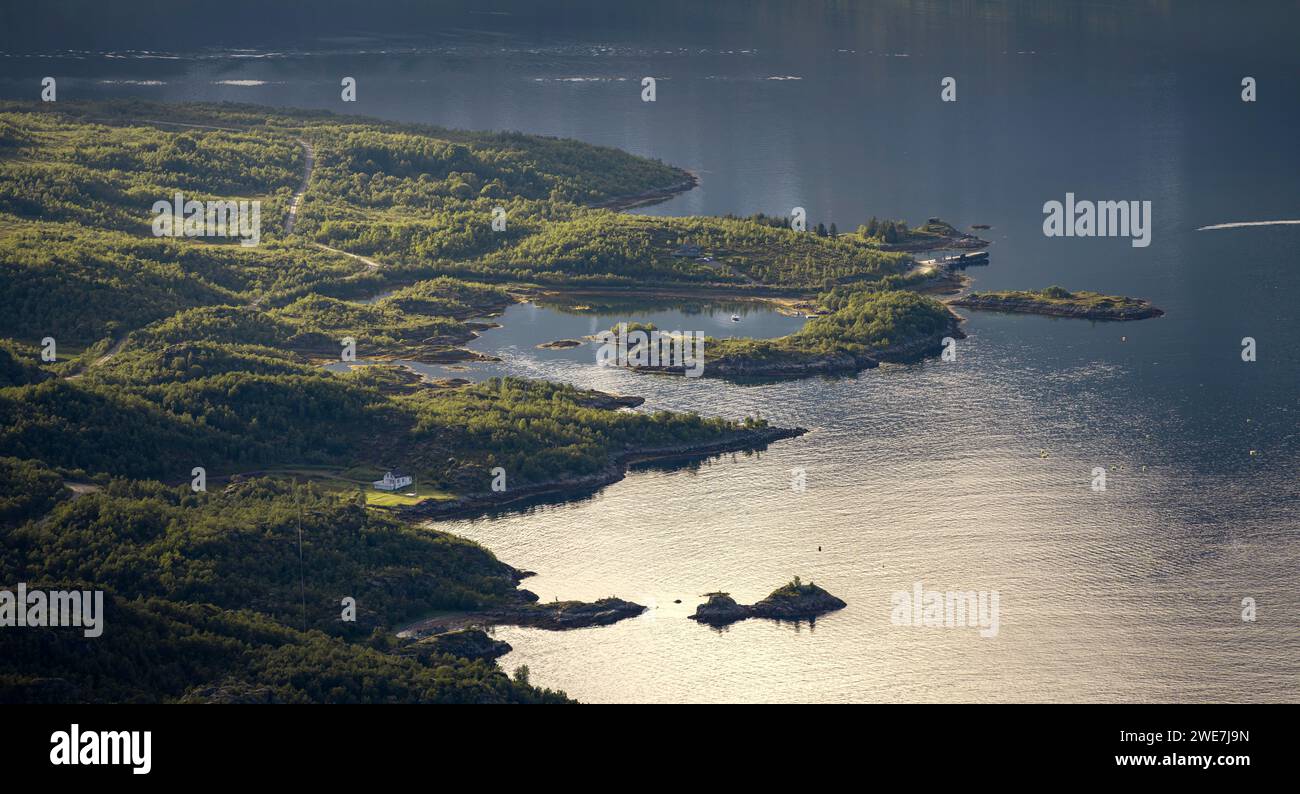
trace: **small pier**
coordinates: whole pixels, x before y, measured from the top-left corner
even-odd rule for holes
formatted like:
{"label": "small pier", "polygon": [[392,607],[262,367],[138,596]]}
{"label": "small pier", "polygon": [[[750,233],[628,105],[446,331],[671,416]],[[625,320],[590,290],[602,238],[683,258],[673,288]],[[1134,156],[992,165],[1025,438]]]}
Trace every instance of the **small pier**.
{"label": "small pier", "polygon": [[964,269],[970,266],[983,266],[989,264],[989,255],[987,251],[979,251],[959,254],[950,256],[917,261],[917,265],[926,266],[932,265],[951,269]]}

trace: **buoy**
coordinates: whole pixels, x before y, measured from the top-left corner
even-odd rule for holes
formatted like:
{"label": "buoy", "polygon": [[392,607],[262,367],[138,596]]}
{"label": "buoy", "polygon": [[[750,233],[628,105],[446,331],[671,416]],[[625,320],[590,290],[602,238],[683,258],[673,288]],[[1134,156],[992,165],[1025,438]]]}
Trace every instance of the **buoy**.
{"label": "buoy", "polygon": [[1040,449],[1040,458],[1044,458],[1048,457],[1048,452],[1044,449]]}

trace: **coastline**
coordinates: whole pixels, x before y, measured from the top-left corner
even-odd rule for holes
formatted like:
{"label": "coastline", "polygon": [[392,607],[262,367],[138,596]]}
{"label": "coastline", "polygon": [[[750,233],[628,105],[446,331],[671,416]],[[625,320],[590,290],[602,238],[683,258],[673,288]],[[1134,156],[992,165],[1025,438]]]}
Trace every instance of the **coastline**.
{"label": "coastline", "polygon": [[586,205],[592,209],[606,209],[614,211],[619,211],[657,204],[672,198],[679,194],[690,191],[699,185],[699,175],[687,169],[677,168],[688,177],[677,183],[664,187],[648,189],[639,193],[613,197],[597,203]]}
{"label": "coastline", "polygon": [[1145,300],[1131,299],[1132,305],[1105,307],[1093,307],[1061,303],[1054,303],[1029,299],[974,293],[948,301],[949,305],[981,311],[992,311],[1004,313],[1027,314],[1099,321],[1112,321],[1116,322],[1133,321],[1163,316],[1165,312]]}
{"label": "coastline", "polygon": [[[500,626],[523,626],[555,631],[563,631],[609,625],[641,614],[647,610],[645,606],[614,597],[608,597],[592,602],[571,601],[539,603],[537,595],[525,589],[517,589],[509,603],[459,612],[434,614],[394,627],[393,634],[400,639],[418,641],[429,640],[459,631]],[[516,585],[531,573],[516,571]]]}
{"label": "coastline", "polygon": [[962,232],[953,227],[954,234],[936,237],[932,239],[898,243],[881,243],[877,246],[883,251],[910,253],[920,253],[932,251],[977,249],[990,247],[992,243],[973,234]]}
{"label": "coastline", "polygon": [[478,516],[517,502],[543,498],[567,498],[587,494],[624,479],[632,466],[643,463],[693,459],[765,447],[772,442],[802,436],[809,431],[804,428],[780,428],[770,427],[742,430],[725,438],[697,443],[686,443],[626,450],[616,455],[608,465],[591,474],[538,483],[501,492],[478,492],[443,501],[426,500],[417,504],[393,508],[401,518],[409,520],[437,520]]}
{"label": "coastline", "polygon": [[[816,375],[850,375],[885,364],[913,364],[942,351],[944,337],[963,339],[967,337],[960,327],[961,317],[948,308],[948,324],[936,333],[883,348],[860,352],[841,350],[832,352],[804,354],[794,350],[777,360],[765,360],[741,355],[709,361],[706,356],[703,377],[724,378],[794,379]],[[631,370],[640,374],[658,374],[684,377],[685,368],[678,366],[628,366]]]}

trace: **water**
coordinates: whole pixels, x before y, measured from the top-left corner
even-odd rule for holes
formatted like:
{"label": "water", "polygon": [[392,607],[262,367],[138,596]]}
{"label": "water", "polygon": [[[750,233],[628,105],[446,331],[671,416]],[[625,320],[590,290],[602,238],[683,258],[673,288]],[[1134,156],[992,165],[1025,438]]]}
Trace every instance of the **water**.
{"label": "water", "polygon": [[[500,326],[486,331],[463,347],[497,358],[502,362],[446,365],[436,365],[404,360],[394,362],[433,378],[458,378],[477,381],[499,376],[515,376],[564,380],[584,385],[601,343],[590,338],[621,323],[652,324],[662,332],[696,332],[712,338],[750,337],[769,338],[787,335],[801,328],[806,319],[776,311],[769,304],[751,301],[645,301],[629,305],[625,299],[615,299],[610,304],[604,299],[593,296],[563,303],[525,303],[508,306],[500,316],[479,319]],[[538,348],[543,344],[562,340],[577,341],[583,344],[565,348]],[[638,378],[614,377],[634,388],[640,385]],[[350,366],[341,362],[327,366],[336,372]],[[556,375],[563,369],[566,377]]]}
{"label": "water", "polygon": [[[665,5],[652,23],[564,14],[537,29],[525,7],[499,3],[515,15],[450,19],[430,37],[378,34],[359,43],[305,36],[231,60],[218,48],[160,57],[9,57],[0,62],[0,96],[31,96],[41,74],[61,74],[60,97],[129,95],[161,99],[221,99],[322,108],[470,128],[513,128],[612,145],[699,171],[700,188],[644,211],[655,214],[785,212],[804,205],[811,219],[849,229],[873,216],[992,224],[992,267],[971,270],[979,288],[1036,288],[1053,285],[1149,297],[1167,316],[1123,325],[970,312],[956,362],[880,368],[855,377],[754,385],[642,376],[594,367],[591,349],[539,350],[534,345],[661,313],[660,327],[715,331],[729,307],[568,314],[542,306],[514,306],[471,346],[507,359],[481,371],[543,377],[647,397],[646,407],[763,418],[813,431],[756,455],[723,456],[693,468],[641,471],[581,502],[443,525],[540,574],[526,585],[544,599],[619,596],[654,606],[644,617],[604,628],[563,633],[499,628],[515,649],[502,663],[529,665],[534,680],[588,701],[1295,700],[1300,677],[1299,356],[1294,341],[1300,226],[1282,225],[1196,231],[1210,225],[1300,218],[1297,54],[1284,38],[1297,13],[1261,20],[1220,6],[1115,8],[1084,4],[958,13],[939,3],[784,15],[766,3],[744,12]],[[685,619],[706,592],[722,589],[749,603],[795,575],[814,580],[850,604],[809,627],[748,620],[720,633]],[[1068,192],[1085,199],[1153,201],[1152,245],[1136,249],[1123,239],[1044,238],[1041,205]],[[891,626],[890,594],[920,581],[931,588],[999,591],[1000,633]],[[798,320],[754,313],[735,330],[776,336]],[[341,75],[358,77],[356,107],[337,102]],[[640,103],[640,76],[659,77],[657,103]],[[958,103],[939,103],[939,79],[957,77]],[[1243,75],[1259,80],[1259,102],[1240,102]],[[1258,340],[1259,361],[1241,362],[1242,337]],[[1104,494],[1088,487],[1096,466],[1108,470]],[[807,470],[807,491],[790,488],[793,468]],[[1258,621],[1240,619],[1246,597],[1257,601]]]}

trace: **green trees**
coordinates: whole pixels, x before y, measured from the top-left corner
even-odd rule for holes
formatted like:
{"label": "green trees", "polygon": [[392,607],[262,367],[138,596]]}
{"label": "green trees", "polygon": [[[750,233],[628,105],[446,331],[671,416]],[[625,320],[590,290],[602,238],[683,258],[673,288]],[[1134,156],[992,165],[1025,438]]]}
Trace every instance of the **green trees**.
{"label": "green trees", "polygon": [[863,291],[849,295],[833,313],[812,319],[794,336],[800,341],[822,347],[845,346],[867,350],[883,348],[906,340],[933,336],[948,327],[952,320],[951,313],[941,304],[933,299],[910,292],[896,291]]}
{"label": "green trees", "polygon": [[486,491],[486,472],[498,465],[507,469],[513,483],[520,485],[539,484],[562,478],[593,473],[611,465],[616,457],[626,451],[675,443],[720,440],[740,429],[737,423],[690,414],[659,413],[651,415],[588,407],[590,395],[571,386],[506,377],[451,391],[416,393],[400,400],[417,416],[413,436],[429,462],[424,478],[452,491]]}
{"label": "green trees", "polygon": [[1016,291],[972,292],[955,301],[955,305],[994,310],[1087,318],[1097,320],[1135,320],[1161,316],[1164,312],[1143,299],[1118,295],[1108,295],[1085,290],[1071,291],[1054,285],[1038,291]]}
{"label": "green trees", "polygon": [[[479,546],[454,536],[411,527],[377,511],[368,511],[307,486],[263,479],[241,482],[217,492],[194,494],[185,486],[167,489],[156,484],[117,480],[103,492],[82,497],[51,514],[47,522],[16,528],[9,537],[24,550],[7,581],[67,577],[83,577],[126,597],[152,596],[178,601],[209,603],[228,609],[252,608],[286,624],[301,624],[296,538],[299,507],[302,515],[305,558],[311,561],[306,579],[309,627],[340,636],[368,635],[374,626],[388,627],[438,609],[475,609],[507,600],[516,588],[512,570]],[[360,607],[356,623],[340,621],[339,599],[344,595],[356,598]]]}
{"label": "green trees", "polygon": [[35,461],[0,456],[0,528],[40,517],[53,508],[55,504],[67,496],[61,476]]}
{"label": "green trees", "polygon": [[306,246],[266,243],[254,249],[165,238],[139,237],[120,232],[85,229],[69,224],[23,222],[9,229],[0,248],[0,286],[6,297],[6,311],[0,315],[0,335],[33,341],[49,335],[64,345],[87,344],[109,336],[133,330],[191,308],[222,303],[239,304],[267,298],[274,304],[278,293],[326,287],[346,280],[365,268],[350,258]]}
{"label": "green trees", "polygon": [[0,102],[0,119],[23,132],[0,142],[0,213],[49,221],[73,221],[85,227],[147,233],[152,220],[151,205],[157,200],[170,200],[176,190],[198,200],[235,197],[261,197],[264,218],[277,228],[288,198],[300,178],[301,150],[290,137],[221,130],[164,131],[149,125],[122,126],[91,123],[78,118],[78,111],[88,109],[71,103],[66,108],[73,112],[27,112],[31,104]]}
{"label": "green trees", "polygon": [[411,389],[368,376],[341,376],[304,366],[268,348],[196,342],[129,351],[78,381],[58,380],[0,391],[0,454],[44,461],[55,467],[179,482],[188,478],[191,467],[202,464],[212,474],[278,464],[370,465],[380,460],[408,460],[423,482],[456,492],[485,490],[485,471],[504,465],[516,484],[538,484],[599,471],[626,451],[648,446],[722,439],[741,428],[735,423],[688,414],[637,414],[592,407],[590,395],[568,386],[510,378],[452,390]]}
{"label": "green trees", "polygon": [[[336,375],[316,363],[337,356],[341,337],[356,338],[359,357],[444,355],[472,335],[467,321],[513,301],[500,283],[651,285],[717,283],[743,289],[883,281],[907,269],[907,260],[846,236],[803,234],[761,219],[624,216],[592,205],[682,182],[688,175],[661,163],[581,143],[513,134],[476,134],[304,112],[274,113],[246,106],[59,103],[57,110],[0,102],[0,383],[0,580],[106,589],[111,630],[94,644],[58,631],[20,633],[0,656],[0,700],[365,701],[555,701],[563,697],[506,676],[492,664],[406,652],[390,631],[400,622],[435,609],[475,609],[513,597],[516,573],[480,547],[441,533],[408,527],[366,506],[355,492],[325,493],[268,480],[241,481],[240,472],[318,466],[339,470],[400,463],[433,487],[459,494],[486,491],[492,467],[504,466],[514,489],[607,471],[630,451],[726,440],[764,423],[611,410],[593,394],[559,384],[508,378],[460,388],[429,388],[407,371],[382,366]],[[203,239],[152,237],[151,205],[178,190],[195,199],[240,197],[262,200],[263,242],[251,248]],[[312,142],[317,158],[294,236],[285,239],[281,222],[305,166],[300,140]],[[303,512],[307,618],[303,626],[296,539],[299,502]],[[70,499],[63,476],[106,482],[103,491]],[[143,117],[232,128],[176,131],[137,122]],[[46,335],[58,340],[60,364],[40,362],[37,344]],[[193,494],[187,484],[194,466],[206,468],[211,491]],[[358,599],[358,623],[339,622],[339,598]],[[378,259],[377,266],[317,247],[315,241]],[[507,211],[505,231],[489,224],[497,206]],[[857,332],[830,324],[823,333],[838,340]],[[708,256],[673,257],[689,241]]]}
{"label": "green trees", "polygon": [[[0,702],[111,701],[407,702],[559,702],[564,696],[507,678],[494,664],[439,656],[420,658],[402,653],[400,643],[370,642],[371,636],[387,636],[399,622],[440,609],[474,608],[502,602],[515,590],[516,573],[479,546],[454,536],[415,528],[298,485],[276,482],[255,479],[217,493],[199,494],[149,483],[117,480],[102,491],[56,507],[45,522],[33,521],[6,531],[0,581],[105,589],[105,633],[89,643],[77,632],[41,628],[6,634],[6,652],[0,658]],[[299,509],[303,518],[307,627],[302,627],[296,539]],[[357,599],[357,622],[340,621],[341,597]],[[13,463],[0,459],[0,468],[13,472]]]}
{"label": "green trees", "polygon": [[865,239],[891,244],[895,244],[905,241],[910,233],[908,225],[905,221],[881,220],[872,215],[867,223],[859,227],[858,234]]}
{"label": "green trees", "polygon": [[52,375],[39,365],[39,348],[33,345],[27,345],[11,340],[0,339],[0,388],[39,382],[46,379]]}
{"label": "green trees", "polygon": [[[163,108],[145,103],[66,103],[56,113],[13,102],[0,104],[0,216],[13,221],[0,252],[0,284],[16,310],[0,319],[0,334],[32,340],[38,329],[65,342],[85,346],[190,308],[221,303],[283,306],[310,293],[346,299],[441,275],[484,281],[628,286],[670,283],[820,289],[842,283],[874,281],[905,270],[905,259],[820,224],[812,234],[794,233],[784,218],[657,218],[589,208],[620,196],[681,184],[689,175],[661,163],[577,142],[514,134],[477,134],[300,112],[267,116],[265,111],[233,106],[189,105]],[[254,198],[262,201],[262,245],[245,249],[229,240],[155,238],[150,234],[151,205],[178,190],[195,199]],[[305,164],[300,139],[315,146],[315,163],[293,238],[282,237],[282,221]],[[131,121],[140,118],[173,118],[232,129],[166,129]],[[371,273],[361,261],[312,246],[311,241],[380,260],[384,268]],[[703,247],[710,261],[671,255],[686,241]],[[505,229],[491,226],[496,209],[505,210]]]}
{"label": "green trees", "polygon": [[941,303],[916,293],[892,290],[858,290],[838,289],[821,296],[821,303],[832,313],[812,318],[800,331],[788,336],[769,340],[735,339],[711,340],[706,346],[706,356],[710,361],[733,363],[743,362],[808,361],[838,355],[856,359],[871,358],[902,346],[938,341],[955,323],[953,316]]}

